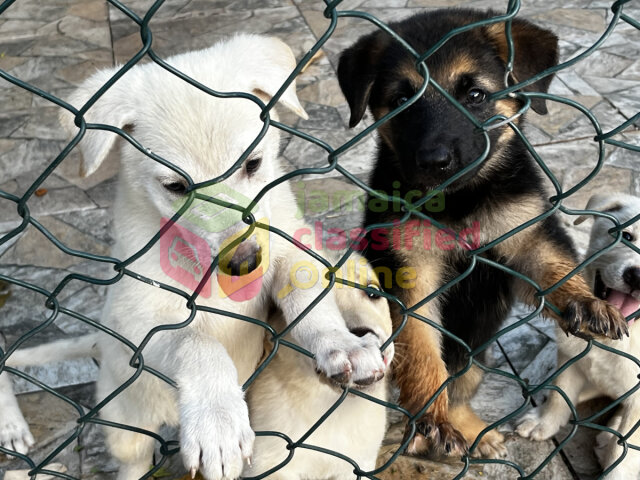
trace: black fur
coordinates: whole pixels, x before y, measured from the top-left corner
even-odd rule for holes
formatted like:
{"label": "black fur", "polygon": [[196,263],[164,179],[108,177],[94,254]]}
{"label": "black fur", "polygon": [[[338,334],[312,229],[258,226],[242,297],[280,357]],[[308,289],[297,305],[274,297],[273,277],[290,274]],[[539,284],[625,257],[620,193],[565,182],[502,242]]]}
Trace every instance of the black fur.
{"label": "black fur", "polygon": [[[430,86],[425,95],[389,122],[382,132],[370,187],[388,193],[399,190],[402,197],[411,190],[427,191],[434,188],[479,157],[486,147],[485,137],[464,115]],[[490,146],[487,160],[444,190],[445,206],[444,211],[428,213],[432,218],[457,231],[468,226],[481,209],[485,213],[519,197],[544,195],[543,180],[539,168],[516,136],[505,143],[498,140],[504,129],[494,129],[488,135]],[[368,106],[374,114],[391,110],[415,93],[417,85],[407,78],[407,71],[416,62],[400,44],[384,33],[377,32],[361,39],[342,55],[338,69],[340,84],[351,108],[351,127],[359,122]],[[501,55],[499,35],[490,35],[484,27],[456,36],[426,61],[431,76],[478,119],[483,121],[498,113],[494,102],[471,103],[467,97],[470,90],[489,81],[500,87],[504,86],[505,63]],[[510,275],[479,262],[469,276],[452,287],[441,298],[441,314],[444,326],[474,349],[492,337],[505,319],[514,300],[513,279]],[[499,14],[469,10],[442,10],[418,15],[390,26],[419,53],[423,53],[454,28]],[[515,77],[521,81],[557,63],[557,43],[555,35],[519,20],[514,22],[514,39],[516,43]],[[368,248],[365,253],[374,266],[385,266],[396,272],[405,262],[393,249],[379,250]],[[466,351],[456,342],[444,336],[444,358],[452,374],[467,364]],[[565,251],[574,252],[570,240],[554,217],[542,222],[542,233],[550,237]],[[461,274],[469,265],[469,258],[456,252],[447,257],[447,272],[443,284]],[[477,76],[466,75],[451,81],[449,73],[459,59],[469,59]],[[367,210],[365,225],[392,221],[400,218],[402,214]],[[546,91],[551,79],[547,77],[526,89]],[[445,155],[450,162],[444,169],[431,167]],[[539,112],[546,113],[544,102],[536,99],[531,105]],[[490,250],[483,256],[500,263],[507,263]],[[515,110],[523,106],[520,100],[512,100]],[[400,294],[400,287],[394,283],[393,293]],[[491,170],[481,171],[490,160]],[[531,45],[531,35],[537,36],[535,45]],[[442,146],[434,153],[434,145]]]}

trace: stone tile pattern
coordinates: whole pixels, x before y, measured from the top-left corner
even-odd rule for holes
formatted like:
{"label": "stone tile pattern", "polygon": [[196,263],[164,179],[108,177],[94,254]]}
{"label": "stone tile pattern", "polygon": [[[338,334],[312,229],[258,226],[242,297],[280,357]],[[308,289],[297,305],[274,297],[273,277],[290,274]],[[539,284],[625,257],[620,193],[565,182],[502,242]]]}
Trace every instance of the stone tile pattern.
{"label": "stone tile pattern", "polygon": [[[19,0],[0,16],[0,69],[64,100],[78,83],[97,69],[126,61],[142,47],[136,23],[103,0],[51,0],[44,5],[37,0]],[[163,5],[151,21],[155,51],[162,56],[204,47],[225,36],[240,31],[274,34],[290,44],[299,59],[330,26],[323,14],[325,3],[315,0],[174,0]],[[90,179],[78,177],[78,157],[74,152],[47,178],[28,205],[33,216],[67,246],[100,255],[108,254],[111,243],[109,207],[113,199],[117,164],[109,164]],[[585,60],[557,75],[550,91],[580,103],[591,109],[605,132],[634,116],[640,109],[640,32],[621,23],[601,48]],[[61,108],[0,79],[0,190],[20,197],[64,147],[67,140],[56,120]],[[339,52],[374,27],[361,19],[341,19],[319,58],[299,79],[299,95],[311,117],[302,122],[285,113],[283,120],[337,148],[362,129],[348,130],[348,109],[337,84],[335,69]],[[580,111],[552,101],[549,116],[531,114],[527,133],[535,148],[565,189],[575,185],[595,168],[598,159],[593,127]],[[112,274],[105,265],[63,254],[31,225],[20,234],[0,245],[0,273],[51,290],[72,271],[106,279]],[[523,3],[520,15],[551,28],[559,35],[562,59],[572,58],[594,43],[612,18],[609,0],[531,0]],[[554,329],[552,323],[538,318],[504,335],[487,350],[485,361],[489,366],[539,383],[555,369]],[[32,458],[41,460],[76,429],[77,411],[23,379],[14,383],[37,442]],[[362,208],[356,199],[353,204],[309,204],[311,193],[339,194],[357,189],[336,171],[324,177],[303,176],[294,185],[307,220],[324,222],[325,228],[354,228],[360,225]],[[604,166],[595,179],[564,202],[568,207],[583,208],[592,193],[605,189],[640,194],[640,163],[636,152],[607,145]],[[81,436],[56,457],[70,475],[80,478],[114,478],[115,466],[106,453],[99,428],[88,423]],[[387,22],[400,19],[417,12],[443,7],[469,6],[504,10],[507,2],[495,0],[352,0],[341,3],[341,8],[364,10]],[[0,329],[12,343],[51,315],[40,294],[15,286],[1,308]],[[76,361],[26,371],[88,408],[94,403],[92,383],[98,370],[92,361]],[[493,373],[487,377],[472,405],[489,421],[496,421],[520,407],[524,400],[518,383]],[[536,478],[572,478],[568,466],[583,479],[597,478],[598,472],[586,431],[565,447],[565,459],[555,456]],[[441,463],[401,457],[378,478],[453,478],[462,468],[462,463]],[[59,296],[60,304],[98,321],[106,292],[105,288],[72,281]],[[555,447],[552,442],[535,444],[513,436],[510,422],[499,427],[507,433],[510,459],[531,473]],[[326,153],[307,142],[291,137],[283,139],[282,159],[290,169],[326,165]],[[367,180],[376,143],[373,134],[339,159],[342,165],[359,178]],[[88,332],[91,326],[61,314],[55,322],[29,341],[31,345]],[[12,201],[0,199],[0,237],[23,222]],[[486,464],[471,467],[466,478],[516,478],[514,469]],[[395,452],[403,436],[400,423],[393,424],[379,458],[382,464]],[[614,138],[640,146],[640,132],[634,124]],[[151,6],[152,0],[132,0],[125,3],[140,16]],[[0,460],[0,472],[27,468],[21,460]],[[584,248],[589,225],[571,228],[580,248]],[[180,462],[172,459],[166,471],[180,472]],[[640,9],[624,8],[628,15],[640,19]],[[509,323],[528,314],[517,309]],[[593,413],[603,405],[585,406]]]}

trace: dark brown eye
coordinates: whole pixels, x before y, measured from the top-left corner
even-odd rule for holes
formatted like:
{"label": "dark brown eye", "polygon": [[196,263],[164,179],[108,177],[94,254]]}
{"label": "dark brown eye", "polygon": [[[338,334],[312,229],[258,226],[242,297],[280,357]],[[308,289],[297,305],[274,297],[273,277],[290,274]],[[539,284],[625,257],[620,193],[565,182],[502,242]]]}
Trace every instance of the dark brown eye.
{"label": "dark brown eye", "polygon": [[634,235],[631,233],[627,231],[623,231],[622,234],[622,238],[628,241],[629,242],[633,242],[635,239]]}
{"label": "dark brown eye", "polygon": [[486,92],[478,88],[473,88],[468,91],[467,98],[468,103],[476,105],[480,104],[484,102],[486,98]]}
{"label": "dark brown eye", "polygon": [[367,287],[368,288],[372,290],[375,290],[376,292],[366,292],[369,298],[373,299],[377,299],[382,297],[379,293],[375,293],[380,292],[380,288],[378,285],[374,284],[368,284]]}
{"label": "dark brown eye", "polygon": [[259,168],[261,164],[262,158],[258,157],[256,158],[252,158],[246,161],[246,163],[245,168],[248,175],[251,175],[255,173]]}
{"label": "dark brown eye", "polygon": [[398,107],[402,105],[408,101],[408,98],[404,96],[400,96],[395,99],[394,102],[393,101],[395,107]]}
{"label": "dark brown eye", "polygon": [[167,190],[173,193],[178,194],[185,194],[187,189],[187,187],[184,183],[176,181],[173,182],[163,183],[163,187]]}

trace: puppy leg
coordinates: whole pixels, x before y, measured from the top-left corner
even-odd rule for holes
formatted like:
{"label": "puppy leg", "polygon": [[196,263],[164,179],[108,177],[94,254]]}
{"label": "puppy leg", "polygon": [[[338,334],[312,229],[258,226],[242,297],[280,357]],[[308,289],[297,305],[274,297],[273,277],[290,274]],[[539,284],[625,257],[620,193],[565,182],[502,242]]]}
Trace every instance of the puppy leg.
{"label": "puppy leg", "polygon": [[[484,374],[481,369],[474,365],[464,374],[449,385],[450,409],[450,420],[452,424],[464,437],[469,447],[475,442],[477,437],[488,425],[473,412],[469,403],[481,382]],[[472,453],[472,456],[481,456],[489,458],[503,458],[508,454],[504,443],[504,436],[495,429],[485,433]]]}
{"label": "puppy leg", "polygon": [[[148,388],[148,378],[141,377],[119,395],[115,397],[100,410],[100,416],[102,420],[143,429],[154,433],[158,431],[161,422],[153,417],[154,413],[147,401],[158,402],[159,398],[155,394],[154,388]],[[111,454],[120,464],[117,480],[136,480],[148,473],[151,468],[153,451],[155,441],[151,436],[120,428],[108,426],[104,428],[105,440]],[[97,385],[97,398],[104,398],[122,384],[111,373],[111,366],[108,361],[103,363]]]}
{"label": "puppy leg", "polygon": [[[396,341],[397,351],[394,373],[400,390],[399,403],[412,414],[418,413],[448,378],[449,374],[441,354],[442,348],[440,331],[419,319],[408,315],[407,320]],[[448,392],[445,388],[435,399],[426,413],[417,424],[418,432],[407,447],[407,453],[414,454],[433,452],[443,455],[460,456],[466,452],[467,447],[465,439],[449,422],[449,407]],[[432,267],[421,269],[419,280],[414,288],[403,291],[402,298],[407,306],[415,306],[435,290],[435,283],[439,277]],[[435,299],[417,309],[416,313],[435,322],[440,321]],[[402,316],[395,306],[393,310],[394,324],[397,328],[402,322]]]}
{"label": "puppy leg", "polygon": [[[548,399],[543,405],[532,409],[523,416],[515,430],[520,436],[538,441],[547,440],[556,434],[562,426],[568,422],[571,416],[571,410],[564,397],[555,390],[551,390]],[[572,365],[556,378],[554,384],[565,393],[573,405],[577,404],[582,390],[586,383],[586,379],[580,370],[576,365]],[[566,357],[559,356],[558,366],[567,361]]]}
{"label": "puppy leg", "polygon": [[373,334],[358,337],[350,333],[338,308],[333,290],[324,296],[316,308],[306,311],[312,302],[326,292],[317,274],[325,268],[320,263],[308,261],[310,257],[291,245],[288,255],[277,268],[274,280],[275,299],[283,314],[285,321],[289,324],[297,319],[306,310],[305,317],[291,330],[291,335],[300,345],[314,354],[317,369],[340,385],[369,385],[383,378],[385,369],[380,349],[381,344],[379,338]]}
{"label": "puppy leg", "polygon": [[[419,320],[410,317],[398,338],[398,343],[402,346],[402,358],[394,367],[395,376],[400,390],[399,403],[412,414],[418,413],[449,377],[444,361],[441,356],[440,336],[435,329]],[[466,452],[467,445],[463,437],[449,421],[449,407],[447,390],[445,389],[435,399],[428,410],[416,424],[418,432],[407,447],[407,453],[414,455],[430,452],[442,455],[461,456]]]}
{"label": "puppy leg", "polygon": [[[583,338],[605,338],[620,339],[624,334],[628,335],[628,328],[625,319],[618,309],[594,295],[581,275],[575,275],[544,297],[563,312],[561,317],[547,308],[546,312],[557,319],[559,327],[564,331]],[[568,275],[577,265],[571,254],[568,246],[561,248],[551,239],[540,234],[531,240],[532,245],[526,249],[522,248],[518,255],[522,257],[522,251],[526,251],[526,258],[523,265],[516,265],[516,269],[528,275],[543,289],[551,287]],[[528,294],[524,294],[524,300],[533,305],[537,305],[538,301],[533,295],[530,288],[526,288]]]}
{"label": "puppy leg", "polygon": [[12,387],[11,380],[8,373],[4,372],[0,374],[0,414],[0,447],[20,453],[25,454],[34,443],[34,439],[24,418],[20,409]]}
{"label": "puppy leg", "polygon": [[[158,332],[143,351],[145,361],[176,381],[178,388],[176,392],[159,379],[145,372],[130,386],[105,406],[105,418],[122,423],[124,418],[131,424],[154,431],[159,423],[180,424],[180,449],[185,467],[194,474],[198,469],[206,480],[232,479],[240,476],[245,459],[250,457],[255,436],[249,424],[248,410],[233,362],[224,348],[215,338],[201,334],[193,327],[178,330]],[[110,449],[125,462],[125,471],[139,471],[150,466],[148,454],[151,442],[148,436],[130,435],[124,431],[117,432],[109,441]],[[106,372],[100,388],[101,398],[110,392],[107,385],[119,386],[122,382],[122,371],[128,368],[126,356],[103,355],[103,366],[101,370]],[[135,450],[129,447],[121,438],[136,442]],[[101,351],[113,352],[117,347],[101,346]],[[118,380],[112,382],[109,375]]]}
{"label": "puppy leg", "polygon": [[[450,408],[449,418],[453,426],[459,430],[469,445],[472,445],[476,440],[478,436],[488,425],[474,413],[470,406],[467,403],[455,405]],[[475,450],[472,452],[472,456],[478,457],[480,456],[488,458],[505,458],[508,452],[504,444],[504,437],[501,433],[494,429],[487,432],[483,435]]]}
{"label": "puppy leg", "polygon": [[[623,434],[627,434],[640,420],[640,398],[634,396],[622,403],[617,413],[609,423],[609,427]],[[624,447],[618,444],[618,437],[607,432],[602,432],[597,436],[595,451],[601,466],[605,469],[616,462],[623,455]],[[626,457],[605,478],[609,480],[632,480],[640,478],[640,451],[628,447]],[[640,448],[640,429],[636,429],[626,442]]]}
{"label": "puppy leg", "polygon": [[[24,418],[20,409],[16,398],[13,392],[13,388],[9,374],[4,371],[0,373],[0,416],[0,447],[20,453],[25,454],[34,443],[34,439]],[[5,342],[1,333],[0,336],[0,347],[5,350]]]}

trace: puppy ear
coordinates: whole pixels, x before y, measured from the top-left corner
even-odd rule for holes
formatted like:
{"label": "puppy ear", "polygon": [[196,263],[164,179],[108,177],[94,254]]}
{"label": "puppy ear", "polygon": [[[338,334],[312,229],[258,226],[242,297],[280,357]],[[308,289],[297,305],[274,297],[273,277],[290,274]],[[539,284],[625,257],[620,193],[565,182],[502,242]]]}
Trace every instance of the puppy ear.
{"label": "puppy ear", "polygon": [[[555,34],[548,30],[539,27],[527,21],[520,19],[514,19],[511,30],[514,46],[514,67],[512,73],[516,83],[524,81],[547,69],[558,64],[558,40]],[[485,30],[497,49],[499,55],[506,65],[508,58],[508,48],[504,23],[499,23],[486,26]],[[549,75],[524,88],[528,91],[547,92],[553,76]],[[531,98],[531,106],[534,111],[540,114],[548,113],[545,100],[540,98]]]}
{"label": "puppy ear", "polygon": [[[133,72],[127,72],[96,101],[85,114],[84,118],[87,123],[99,123],[111,125],[123,129],[133,124],[135,111],[131,103],[131,98],[126,92],[130,92],[130,88],[125,86],[133,77]],[[114,133],[101,130],[87,130],[79,145],[82,158],[80,166],[80,177],[88,177],[95,172],[106,158],[113,147],[118,136]],[[84,81],[72,94],[68,102],[79,110],[116,72],[118,68],[112,68],[99,71]],[[70,136],[75,136],[80,129],[75,124],[75,115],[64,109],[59,115],[59,119],[63,127]]]}
{"label": "puppy ear", "polygon": [[[584,210],[594,210],[607,213],[613,213],[623,208],[623,207],[616,195],[605,193],[599,193],[593,195],[589,200]],[[581,215],[574,221],[574,225],[579,225],[593,216],[591,215]]]}
{"label": "puppy ear", "polygon": [[381,35],[377,32],[362,38],[341,54],[337,71],[340,87],[349,105],[351,113],[348,127],[353,128],[359,123],[365,114],[372,89],[377,76],[377,59],[382,47]]}
{"label": "puppy ear", "polygon": [[[264,48],[261,54],[262,60],[259,73],[255,75],[256,79],[254,83],[253,93],[259,97],[271,99],[276,93],[290,74],[295,68],[297,63],[294,55],[289,46],[276,37],[260,37],[260,43]],[[279,102],[300,117],[304,119],[308,119],[308,115],[300,103],[296,93],[296,83],[295,79],[284,92],[280,98]],[[253,46],[255,49],[255,42]]]}

